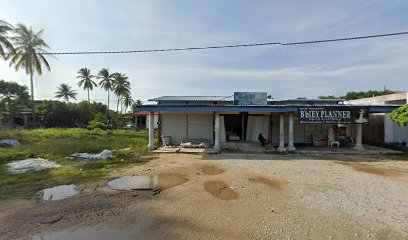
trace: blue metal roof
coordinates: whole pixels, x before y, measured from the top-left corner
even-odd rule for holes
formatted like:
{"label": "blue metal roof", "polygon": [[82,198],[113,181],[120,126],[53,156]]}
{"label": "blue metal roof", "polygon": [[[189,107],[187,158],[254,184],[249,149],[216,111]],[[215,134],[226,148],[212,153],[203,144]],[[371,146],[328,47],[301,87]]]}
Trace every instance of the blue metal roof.
{"label": "blue metal roof", "polygon": [[324,102],[328,103],[332,102],[334,103],[338,102],[342,102],[346,100],[342,99],[321,99],[303,98],[299,98],[297,99],[289,99],[277,100],[275,101],[288,102],[318,102],[322,103]]}
{"label": "blue metal roof", "polygon": [[[151,99],[147,100],[149,101],[164,102],[233,102],[234,100],[234,96],[232,95],[230,96],[164,96]],[[268,102],[284,102],[293,103],[310,102],[331,103],[335,103],[344,101],[344,99],[315,99],[299,98],[297,99],[267,99]]]}
{"label": "blue metal roof", "polygon": [[277,113],[284,112],[297,112],[299,107],[345,107],[358,108],[365,107],[369,108],[370,113],[388,113],[401,106],[399,105],[362,105],[340,104],[327,105],[307,104],[276,105],[163,105],[157,104],[159,105],[142,105],[137,107],[137,112],[145,111],[152,112],[257,112],[268,113],[273,112]]}
{"label": "blue metal roof", "polygon": [[189,101],[196,101],[215,102],[213,101],[222,102],[230,102],[234,101],[234,97],[232,96],[163,96],[161,97],[155,98],[148,100],[151,101],[165,101],[176,102],[180,101],[184,102]]}

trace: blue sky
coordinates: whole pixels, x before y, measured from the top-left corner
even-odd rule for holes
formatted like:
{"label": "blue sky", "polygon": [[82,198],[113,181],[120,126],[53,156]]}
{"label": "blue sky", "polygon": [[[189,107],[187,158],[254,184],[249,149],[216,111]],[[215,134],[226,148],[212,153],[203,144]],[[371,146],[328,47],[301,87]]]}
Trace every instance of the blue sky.
{"label": "blue sky", "polygon": [[[82,51],[148,49],[280,41],[285,42],[344,37],[403,31],[408,31],[408,1],[394,0],[288,1],[223,1],[219,0],[199,1],[176,0],[168,1],[148,0],[144,1],[108,0],[65,1],[45,0],[1,0],[0,17],[12,24],[20,22],[31,25],[36,29],[44,29],[44,37],[54,51]],[[62,83],[68,83],[79,91],[78,100],[86,100],[86,92],[77,86],[76,72],[82,67],[88,67],[95,74],[105,66],[111,70],[125,73],[130,78],[133,98],[145,100],[162,95],[231,95],[235,91],[266,91],[276,98],[315,97],[322,95],[341,95],[351,90],[383,89],[385,84],[389,89],[407,90],[408,64],[408,36],[347,42],[294,46],[272,46],[249,48],[180,52],[148,53],[125,55],[58,56],[58,59],[50,59],[52,71],[35,77],[35,91],[37,99],[52,99],[57,86]],[[29,86],[29,78],[22,72],[16,72],[1,60],[0,65],[0,79],[11,80]],[[91,92],[91,99],[106,102],[106,93],[99,89]]]}

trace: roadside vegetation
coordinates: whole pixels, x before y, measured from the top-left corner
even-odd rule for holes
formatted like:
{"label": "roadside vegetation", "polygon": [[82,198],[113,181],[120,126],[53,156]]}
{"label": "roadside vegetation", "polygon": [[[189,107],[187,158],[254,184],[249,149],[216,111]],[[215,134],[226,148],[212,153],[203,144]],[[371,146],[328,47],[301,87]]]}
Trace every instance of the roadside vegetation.
{"label": "roadside vegetation", "polygon": [[383,89],[385,90],[372,90],[356,92],[357,91],[351,91],[347,92],[344,96],[336,96],[332,95],[320,96],[317,98],[322,99],[336,99],[353,100],[363,98],[368,98],[377,96],[381,96],[390,94],[399,93],[400,91],[391,90],[387,89]]}
{"label": "roadside vegetation", "polygon": [[[130,164],[141,164],[147,161],[153,157],[147,150],[147,131],[141,131],[112,130],[104,131],[99,129],[89,130],[76,128],[66,129],[57,129],[22,130],[17,130],[0,132],[0,139],[6,139],[10,138],[19,140],[22,144],[21,146],[9,147],[0,147],[0,200],[18,197],[31,197],[39,191],[45,188],[57,185],[64,184],[80,183],[107,176],[111,172],[119,171]],[[62,166],[56,169],[37,171],[31,171],[19,174],[12,174],[7,171],[6,163],[16,160],[22,160],[30,156],[40,157],[54,161]],[[68,160],[64,158],[68,155],[77,152],[86,152],[97,153],[104,149],[110,149],[114,151],[114,158],[106,160]]]}

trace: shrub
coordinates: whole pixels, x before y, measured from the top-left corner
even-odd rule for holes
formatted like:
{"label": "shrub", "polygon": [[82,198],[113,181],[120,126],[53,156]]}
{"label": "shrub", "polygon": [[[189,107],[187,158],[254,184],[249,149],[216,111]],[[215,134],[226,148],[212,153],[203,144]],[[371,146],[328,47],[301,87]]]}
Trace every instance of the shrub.
{"label": "shrub", "polygon": [[87,128],[91,130],[95,129],[99,129],[106,130],[108,126],[107,125],[107,120],[104,114],[100,113],[97,113],[94,118],[94,119],[89,122],[87,126]]}

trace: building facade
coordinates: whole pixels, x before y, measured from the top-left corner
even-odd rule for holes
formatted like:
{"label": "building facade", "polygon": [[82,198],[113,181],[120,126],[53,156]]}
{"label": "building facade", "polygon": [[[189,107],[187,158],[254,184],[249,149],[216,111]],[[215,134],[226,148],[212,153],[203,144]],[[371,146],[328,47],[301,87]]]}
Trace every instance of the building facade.
{"label": "building facade", "polygon": [[[351,142],[355,149],[363,149],[362,142],[362,134],[363,122],[358,122],[365,110],[367,120],[369,115],[377,113],[388,113],[399,105],[381,105],[345,104],[341,99],[297,99],[279,100],[267,99],[266,93],[234,93],[234,96],[165,96],[152,99],[156,104],[138,106],[138,111],[149,112],[152,125],[155,112],[159,113],[158,118],[158,136],[167,138],[174,146],[184,141],[200,141],[208,143],[218,150],[225,143],[237,141],[258,141],[260,133],[271,144],[277,147],[277,151],[293,151],[298,146],[328,146],[331,141],[344,142]],[[153,148],[154,136],[153,131],[150,131],[149,147]]]}
{"label": "building facade", "polygon": [[[383,143],[401,145],[408,147],[408,126],[400,126],[388,118],[386,117],[386,113],[378,113],[372,115],[370,120],[368,124],[367,131],[364,132],[363,137],[367,139],[367,141],[373,141]],[[400,93],[392,94],[367,98],[365,98],[347,101],[344,103],[349,104],[361,104],[374,106],[379,105],[401,105],[408,104],[408,92],[402,92]]]}

